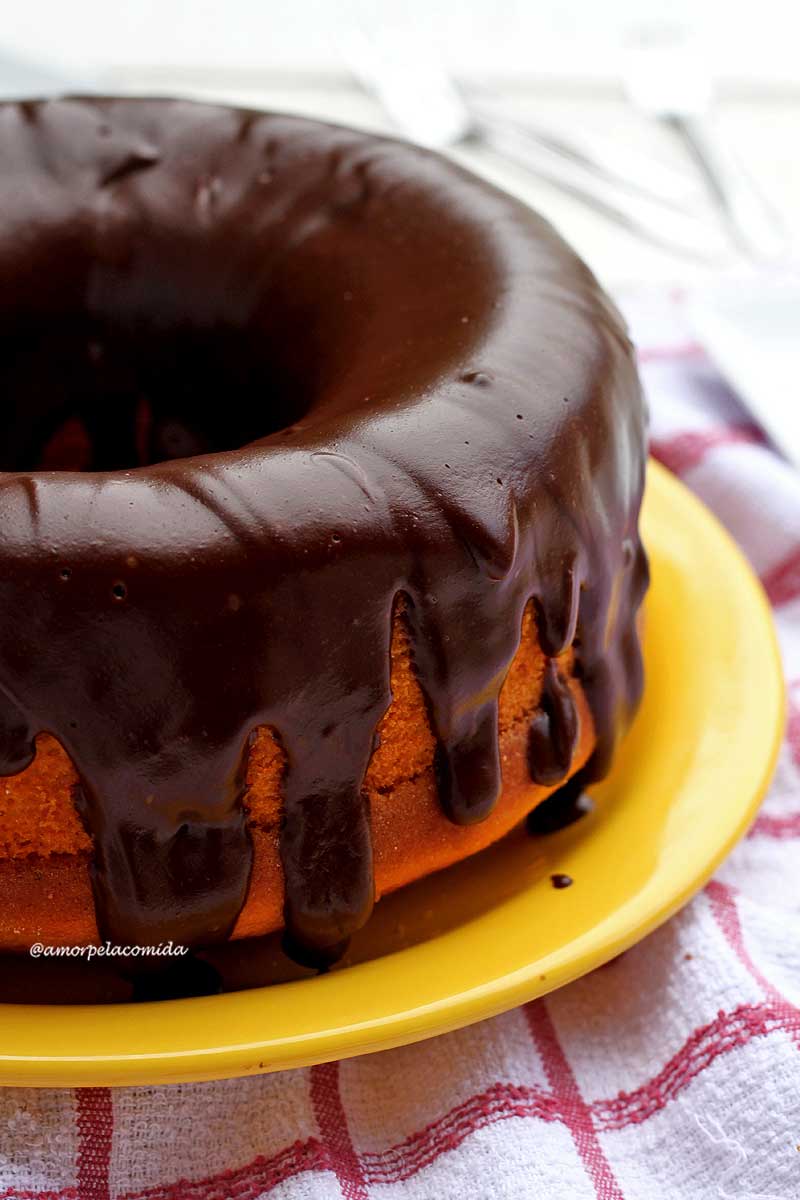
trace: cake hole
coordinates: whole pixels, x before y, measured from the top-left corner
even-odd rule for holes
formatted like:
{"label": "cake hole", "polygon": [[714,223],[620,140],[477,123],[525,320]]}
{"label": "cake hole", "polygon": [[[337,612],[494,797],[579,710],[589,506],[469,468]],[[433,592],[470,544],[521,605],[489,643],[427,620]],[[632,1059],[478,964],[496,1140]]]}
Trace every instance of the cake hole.
{"label": "cake hole", "polygon": [[117,601],[124,601],[127,596],[127,587],[123,582],[119,581],[114,583],[111,590],[113,598]]}
{"label": "cake hole", "polygon": [[[281,189],[281,212],[247,211],[221,228],[216,218],[228,188],[212,138],[198,137],[196,158],[185,164],[98,111],[89,129],[92,150],[51,183],[41,180],[43,207],[61,202],[63,188],[75,203],[84,195],[86,169],[109,191],[91,187],[94,206],[83,236],[72,238],[64,222],[27,222],[25,251],[10,257],[3,281],[14,300],[0,317],[0,471],[116,472],[239,449],[266,439],[305,440],[310,426],[341,401],[343,413],[363,402],[377,404],[441,380],[446,345],[430,334],[429,304],[415,303],[424,267],[442,253],[444,202],[434,189],[421,188],[409,222],[399,201],[375,196],[375,223],[344,230],[341,252],[330,253],[329,205],[317,195],[316,166],[290,171],[282,180],[285,132],[250,163],[247,181],[253,201],[269,194],[272,176]],[[464,215],[447,219],[447,237],[462,237],[463,250],[449,257],[447,285],[436,289],[435,327],[452,330],[463,357],[452,368],[452,378],[477,357],[499,271],[487,263],[481,233]],[[474,368],[466,374],[475,385],[489,385],[490,375]],[[486,297],[474,313],[462,309],[474,294]],[[357,167],[341,161],[341,176],[359,179]],[[136,192],[135,214],[122,202],[130,187]],[[113,136],[104,147],[96,142],[113,123]],[[354,197],[363,196],[363,174]]]}
{"label": "cake hole", "polygon": [[[234,450],[291,426],[308,411],[316,383],[313,351],[298,353],[299,332],[291,351],[286,348],[291,339],[284,332],[280,346],[270,346],[270,337],[254,330],[167,328],[141,320],[123,329],[82,316],[40,322],[29,316],[15,321],[11,329],[0,323],[0,388],[5,400],[0,412],[0,471],[38,471],[103,472],[128,470],[204,454]],[[290,352],[298,361],[287,362]]]}
{"label": "cake hole", "polygon": [[69,567],[63,567],[60,571],[60,578],[64,581],[68,581],[72,576],[72,569]]}

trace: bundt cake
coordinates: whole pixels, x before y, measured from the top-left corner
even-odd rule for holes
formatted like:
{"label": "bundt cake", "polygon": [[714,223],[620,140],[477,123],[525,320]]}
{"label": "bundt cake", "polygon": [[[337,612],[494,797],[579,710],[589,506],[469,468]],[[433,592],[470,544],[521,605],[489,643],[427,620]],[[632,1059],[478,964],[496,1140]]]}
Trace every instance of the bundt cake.
{"label": "bundt cake", "polygon": [[545,222],[522,204],[437,155],[401,142],[303,119],[169,100],[79,98],[0,104],[0,896],[0,949],[43,943],[203,944],[285,928],[287,948],[302,962],[331,963],[383,893],[472,854],[499,838],[579,771],[586,782],[604,775],[643,684],[636,617],[648,569],[637,530],[645,461],[644,411],[634,360],[621,320],[591,274]]}

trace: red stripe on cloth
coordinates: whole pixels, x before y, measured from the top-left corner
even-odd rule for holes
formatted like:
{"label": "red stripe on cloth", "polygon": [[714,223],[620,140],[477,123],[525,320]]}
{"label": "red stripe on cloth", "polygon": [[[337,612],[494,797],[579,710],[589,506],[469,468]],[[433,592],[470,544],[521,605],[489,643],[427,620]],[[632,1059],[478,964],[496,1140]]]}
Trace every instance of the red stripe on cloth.
{"label": "red stripe on cloth", "polygon": [[761,577],[762,584],[772,605],[776,607],[787,604],[800,597],[800,546],[798,546],[778,564]]}
{"label": "red stripe on cloth", "polygon": [[668,437],[651,439],[650,453],[669,470],[679,476],[699,465],[710,452],[719,448],[739,444],[765,444],[764,432],[754,423],[730,424],[701,430],[687,431]]}
{"label": "red stripe on cloth", "polygon": [[498,1082],[483,1092],[471,1097],[395,1146],[384,1151],[369,1153],[361,1156],[367,1184],[390,1184],[405,1181],[437,1159],[441,1155],[456,1149],[473,1133],[499,1121],[514,1118],[533,1118],[551,1122],[561,1120],[560,1104],[552,1093],[541,1089]]}
{"label": "red stripe on cloth", "polygon": [[786,740],[793,760],[796,766],[800,767],[800,704],[797,699],[800,694],[800,680],[793,680],[787,686],[787,704],[788,710],[787,717]]}
{"label": "red stripe on cloth", "polygon": [[77,1194],[80,1200],[109,1200],[109,1173],[113,1132],[113,1106],[111,1090],[107,1088],[76,1088],[76,1119],[78,1142],[76,1165],[77,1175]]}
{"label": "red stripe on cloth", "polygon": [[18,1190],[13,1188],[0,1189],[0,1200],[78,1200],[77,1190],[73,1187],[66,1187],[57,1191],[48,1190],[40,1191],[33,1191],[22,1189]]}
{"label": "red stripe on cloth", "polygon": [[772,815],[765,813],[759,815],[750,830],[748,836],[749,838],[760,836],[780,840],[792,840],[800,837],[800,812],[796,811],[787,814],[777,815]]}
{"label": "red stripe on cloth", "polygon": [[735,892],[727,885],[718,880],[712,879],[705,888],[713,915],[728,942],[745,968],[762,989],[764,993],[776,1006],[785,1008],[787,1016],[797,1016],[797,1028],[800,1029],[800,1010],[788,1002],[776,986],[769,981],[753,960],[745,944],[743,931],[736,903]]}
{"label": "red stripe on cloth", "polygon": [[691,341],[669,345],[645,347],[637,349],[637,356],[639,363],[644,364],[655,362],[677,362],[681,361],[705,359],[707,355],[703,346],[699,343]]}
{"label": "red stripe on cloth", "polygon": [[541,1059],[547,1079],[560,1105],[562,1119],[569,1130],[579,1154],[593,1183],[598,1200],[624,1200],[623,1194],[615,1178],[598,1138],[591,1109],[582,1097],[573,1071],[558,1038],[556,1031],[544,1001],[535,1001],[525,1006],[525,1012],[532,1038]]}
{"label": "red stripe on cloth", "polygon": [[770,1004],[742,1005],[730,1013],[721,1011],[713,1021],[695,1030],[684,1045],[655,1077],[631,1092],[620,1092],[615,1098],[596,1100],[591,1106],[597,1128],[604,1131],[624,1128],[642,1123],[667,1105],[694,1079],[718,1058],[756,1038],[780,1031],[796,1034],[800,1029],[800,1016],[781,1000]]}
{"label": "red stripe on cloth", "polygon": [[330,1164],[337,1177],[344,1200],[367,1200],[368,1195],[362,1168],[351,1139],[340,1090],[340,1063],[334,1062],[311,1067],[311,1096],[312,1104],[324,1146],[330,1158]]}
{"label": "red stripe on cloth", "polygon": [[302,1142],[297,1142],[267,1159],[261,1155],[240,1169],[228,1170],[200,1180],[181,1179],[172,1184],[156,1186],[139,1191],[126,1193],[120,1200],[220,1200],[224,1197],[233,1197],[237,1200],[253,1200],[267,1194],[288,1180],[307,1171],[321,1171],[330,1169],[329,1159],[324,1147],[315,1138]]}
{"label": "red stripe on cloth", "polygon": [[[788,840],[800,837],[800,810],[786,813],[774,814],[760,812],[748,833],[748,838],[765,837],[777,840]],[[794,680],[787,685],[787,700],[788,710],[785,740],[795,765],[800,770],[800,704],[797,699],[800,688],[800,680]]]}
{"label": "red stripe on cloth", "polygon": [[[482,1093],[476,1094],[404,1140],[382,1151],[367,1153],[360,1160],[365,1186],[377,1184],[389,1185],[406,1181],[444,1154],[457,1148],[473,1133],[502,1119],[521,1118],[569,1122],[574,1106],[562,1091],[498,1082]],[[696,1030],[656,1076],[633,1091],[586,1105],[596,1130],[604,1132],[642,1123],[669,1103],[718,1057],[756,1038],[777,1031],[793,1033],[800,1028],[800,1013],[787,1013],[785,1004],[742,1005],[731,1013],[720,1012],[714,1020]],[[233,1195],[238,1200],[256,1200],[293,1177],[309,1171],[334,1170],[331,1149],[314,1138],[293,1144],[269,1158],[258,1157],[244,1167],[194,1181],[184,1179],[120,1196],[120,1200],[216,1200]],[[0,1193],[0,1200],[80,1200],[73,1188],[57,1193],[25,1193],[12,1190]],[[615,1197],[613,1178],[610,1191],[597,1191],[601,1197]]]}

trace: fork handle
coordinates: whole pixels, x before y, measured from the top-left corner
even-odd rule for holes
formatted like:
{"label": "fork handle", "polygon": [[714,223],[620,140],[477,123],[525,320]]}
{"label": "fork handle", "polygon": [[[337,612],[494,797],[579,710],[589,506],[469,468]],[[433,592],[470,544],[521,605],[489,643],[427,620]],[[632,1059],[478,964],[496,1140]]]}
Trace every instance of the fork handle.
{"label": "fork handle", "polygon": [[725,253],[713,223],[707,223],[702,218],[672,210],[643,196],[633,196],[629,190],[577,161],[571,161],[555,149],[532,139],[503,121],[494,121],[482,116],[476,118],[473,136],[502,157],[577,198],[604,216],[650,242],[699,261],[716,262]]}
{"label": "fork handle", "polygon": [[789,239],[780,217],[760,192],[732,151],[722,140],[712,135],[708,123],[701,117],[674,114],[664,118],[665,122],[682,140],[703,179],[709,194],[716,205],[734,242],[748,257],[756,259],[776,259],[788,253]]}

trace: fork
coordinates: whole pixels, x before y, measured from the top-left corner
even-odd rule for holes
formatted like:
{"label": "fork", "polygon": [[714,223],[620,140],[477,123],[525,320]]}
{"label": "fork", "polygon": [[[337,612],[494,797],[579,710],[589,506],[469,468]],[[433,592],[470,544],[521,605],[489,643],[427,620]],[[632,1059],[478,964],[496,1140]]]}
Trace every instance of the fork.
{"label": "fork", "polygon": [[790,239],[779,214],[757,187],[732,149],[723,139],[713,134],[708,117],[712,96],[712,82],[699,47],[677,26],[644,26],[633,29],[627,38],[624,83],[631,102],[647,116],[661,123],[679,137],[698,171],[731,239],[745,257],[753,261],[773,262],[786,257],[790,249]]}
{"label": "fork", "polygon": [[399,130],[412,140],[443,150],[472,145],[482,146],[573,196],[630,231],[651,242],[700,261],[718,263],[728,258],[730,249],[717,223],[684,207],[672,198],[659,196],[597,162],[595,157],[559,136],[542,132],[503,114],[484,101],[468,98],[456,85],[428,43],[406,28],[371,27],[366,20],[354,24],[340,37],[340,48],[352,71],[362,86],[376,97]]}

